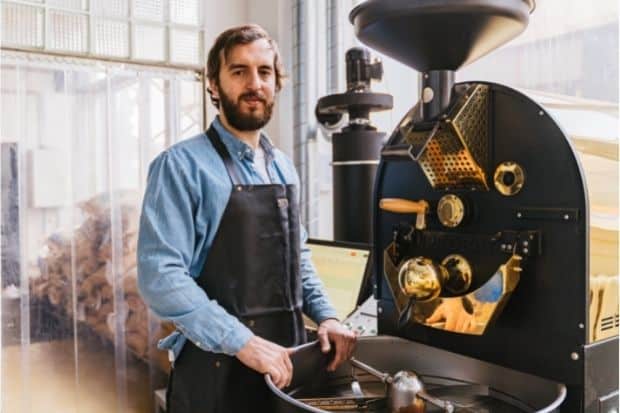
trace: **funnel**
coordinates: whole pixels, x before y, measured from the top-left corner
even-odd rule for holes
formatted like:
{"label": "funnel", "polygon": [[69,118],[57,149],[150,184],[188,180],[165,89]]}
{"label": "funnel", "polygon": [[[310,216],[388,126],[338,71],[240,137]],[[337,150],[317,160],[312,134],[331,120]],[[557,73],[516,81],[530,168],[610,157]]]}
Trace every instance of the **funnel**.
{"label": "funnel", "polygon": [[357,37],[364,43],[380,52],[405,64],[420,72],[443,70],[455,71],[461,67],[483,56],[514,38],[524,31],[529,21],[529,14],[534,10],[534,0],[369,0],[352,9],[349,17],[354,26]]}
{"label": "funnel", "polygon": [[349,17],[355,28],[357,37],[364,43],[420,72],[420,101],[418,118],[426,122],[436,121],[445,114],[453,101],[454,72],[465,64],[470,63],[509,41],[524,31],[529,21],[529,15],[535,7],[534,0],[368,0],[353,9]]}

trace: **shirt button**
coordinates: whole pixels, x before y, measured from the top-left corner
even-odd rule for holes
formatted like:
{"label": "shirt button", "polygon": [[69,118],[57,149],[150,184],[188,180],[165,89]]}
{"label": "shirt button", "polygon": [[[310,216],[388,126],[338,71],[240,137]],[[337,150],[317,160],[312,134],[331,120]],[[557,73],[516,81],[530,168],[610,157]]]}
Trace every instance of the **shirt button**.
{"label": "shirt button", "polygon": [[215,363],[215,367],[218,368],[219,368],[221,364],[220,365],[220,361],[216,361]]}

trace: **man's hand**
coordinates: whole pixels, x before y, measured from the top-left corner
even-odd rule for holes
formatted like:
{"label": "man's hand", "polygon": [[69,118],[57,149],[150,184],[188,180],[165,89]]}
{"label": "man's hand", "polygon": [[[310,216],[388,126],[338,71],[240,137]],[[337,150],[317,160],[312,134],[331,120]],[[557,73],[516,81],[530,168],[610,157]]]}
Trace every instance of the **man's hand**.
{"label": "man's hand", "polygon": [[474,331],[476,325],[474,316],[466,311],[460,300],[444,300],[435,310],[431,316],[426,319],[426,323],[435,323],[445,321],[443,329],[450,331],[458,332],[462,333]]}
{"label": "man's hand", "polygon": [[253,336],[235,356],[246,366],[260,373],[270,375],[273,382],[280,389],[289,385],[292,379],[293,367],[289,355],[293,350],[281,346],[257,336]]}
{"label": "man's hand", "polygon": [[322,352],[327,354],[331,349],[331,343],[333,343],[335,348],[335,354],[333,359],[327,367],[328,371],[334,371],[343,362],[351,358],[353,352],[355,347],[357,337],[355,333],[347,329],[338,321],[334,319],[326,319],[319,325],[317,333]]}

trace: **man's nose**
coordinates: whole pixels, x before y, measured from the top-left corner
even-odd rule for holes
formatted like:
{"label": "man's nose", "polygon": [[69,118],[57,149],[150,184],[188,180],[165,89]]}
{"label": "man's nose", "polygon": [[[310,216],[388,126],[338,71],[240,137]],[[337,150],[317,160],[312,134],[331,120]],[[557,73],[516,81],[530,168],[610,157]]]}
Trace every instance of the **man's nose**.
{"label": "man's nose", "polygon": [[249,90],[256,90],[260,89],[261,85],[261,80],[258,71],[250,71],[249,75],[247,79],[246,86]]}

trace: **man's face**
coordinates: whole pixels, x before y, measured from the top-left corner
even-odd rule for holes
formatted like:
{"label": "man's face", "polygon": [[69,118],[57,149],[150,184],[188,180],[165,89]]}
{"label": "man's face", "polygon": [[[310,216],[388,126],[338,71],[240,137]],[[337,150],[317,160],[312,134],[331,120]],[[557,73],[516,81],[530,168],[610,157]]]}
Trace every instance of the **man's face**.
{"label": "man's face", "polygon": [[214,96],[220,100],[220,111],[231,126],[240,131],[252,131],[260,129],[267,124],[271,117],[274,103],[276,80],[274,64],[274,52],[266,39],[260,39],[250,43],[233,47],[227,56],[221,56],[222,63],[219,75],[219,81],[210,80],[210,86]]}

